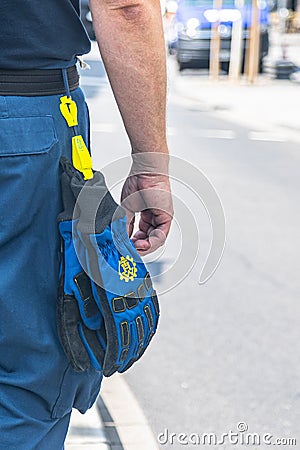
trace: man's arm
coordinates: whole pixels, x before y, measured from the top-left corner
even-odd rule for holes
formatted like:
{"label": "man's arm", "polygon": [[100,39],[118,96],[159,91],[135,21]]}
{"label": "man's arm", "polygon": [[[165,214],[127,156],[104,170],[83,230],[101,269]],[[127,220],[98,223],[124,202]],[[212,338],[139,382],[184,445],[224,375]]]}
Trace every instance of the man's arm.
{"label": "man's arm", "polygon": [[[125,182],[122,194],[122,201],[135,192],[142,198],[144,207],[148,205],[150,209],[142,213],[138,231],[134,237],[135,244],[142,254],[148,253],[162,244],[170,229],[172,209],[168,176],[155,174],[155,166],[159,166],[161,172],[167,174],[168,168],[168,149],[166,139],[166,73],[165,50],[160,5],[159,0],[90,0],[90,4],[96,36],[108,76],[131,143],[133,154],[152,152],[164,153],[167,157],[159,159],[159,164],[153,159],[153,173],[147,175],[137,174],[139,166],[133,167],[132,174]],[[130,200],[125,206],[133,215],[138,209]],[[134,217],[131,221],[130,234],[132,233]],[[164,191],[167,195],[160,195],[158,191]],[[155,201],[156,207],[152,207]],[[168,210],[163,211],[158,208]]]}
{"label": "man's arm", "polygon": [[165,54],[160,5],[159,0],[90,0],[94,27],[104,64],[134,152],[145,151],[152,151],[167,152],[165,129],[166,99],[166,81]]}

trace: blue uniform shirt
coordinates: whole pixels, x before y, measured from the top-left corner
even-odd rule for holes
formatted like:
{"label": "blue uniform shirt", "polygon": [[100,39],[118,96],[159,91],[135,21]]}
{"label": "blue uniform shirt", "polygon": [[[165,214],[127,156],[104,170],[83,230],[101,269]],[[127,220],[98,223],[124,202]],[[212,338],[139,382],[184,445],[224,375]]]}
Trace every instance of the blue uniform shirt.
{"label": "blue uniform shirt", "polygon": [[76,61],[76,55],[86,54],[90,49],[90,42],[84,27],[80,19],[79,0],[0,0],[0,16],[1,20],[0,35],[0,69],[36,69],[65,68],[74,65]]}

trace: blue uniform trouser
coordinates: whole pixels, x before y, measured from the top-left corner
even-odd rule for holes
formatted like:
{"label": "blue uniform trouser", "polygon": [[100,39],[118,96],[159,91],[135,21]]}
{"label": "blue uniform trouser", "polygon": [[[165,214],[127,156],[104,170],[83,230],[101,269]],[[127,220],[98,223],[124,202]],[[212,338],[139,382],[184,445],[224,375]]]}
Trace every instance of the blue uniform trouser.
{"label": "blue uniform trouser", "polygon": [[[58,338],[56,323],[56,300],[60,261],[60,244],[56,219],[62,208],[60,189],[60,175],[59,160],[62,155],[70,158],[72,129],[68,127],[59,110],[59,95],[53,96],[29,97],[0,96],[0,450],[62,450],[72,407],[84,412],[94,403],[100,388],[102,374],[92,369],[84,373],[77,373],[72,370],[64,354]],[[89,139],[89,123],[88,112],[82,91],[78,88],[71,95],[78,105],[79,130],[88,145]]]}

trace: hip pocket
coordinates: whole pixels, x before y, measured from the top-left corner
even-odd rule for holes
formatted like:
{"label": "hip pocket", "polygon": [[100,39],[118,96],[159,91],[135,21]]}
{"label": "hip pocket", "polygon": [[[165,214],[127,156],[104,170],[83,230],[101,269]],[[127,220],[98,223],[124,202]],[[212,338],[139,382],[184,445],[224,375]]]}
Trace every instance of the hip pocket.
{"label": "hip pocket", "polygon": [[65,372],[61,383],[59,395],[52,410],[51,417],[54,419],[61,418],[67,413],[71,411],[73,407],[77,409],[82,413],[85,413],[94,403],[99,393],[103,376],[102,373],[97,371],[92,368],[83,373],[75,372],[69,365]]}
{"label": "hip pocket", "polygon": [[[0,118],[0,186],[1,192],[0,209],[7,212],[6,219],[0,234],[0,244],[22,234],[27,230],[31,229],[31,236],[36,236],[34,227],[41,231],[45,225],[46,230],[50,232],[48,222],[54,221],[60,207],[59,172],[58,168],[60,153],[54,120],[50,114],[42,116],[33,116]],[[53,235],[53,225],[50,231]]]}
{"label": "hip pocket", "polygon": [[31,117],[12,117],[0,119],[0,137],[1,141],[0,150],[0,156],[34,155],[35,154],[47,153],[58,140],[56,135],[53,118],[52,116],[35,116]]}

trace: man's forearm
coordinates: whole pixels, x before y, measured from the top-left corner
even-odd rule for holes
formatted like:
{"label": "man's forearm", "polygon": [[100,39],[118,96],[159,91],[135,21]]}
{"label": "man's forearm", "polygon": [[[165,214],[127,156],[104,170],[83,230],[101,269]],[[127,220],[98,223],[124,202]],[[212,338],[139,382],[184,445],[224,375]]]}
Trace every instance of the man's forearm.
{"label": "man's forearm", "polygon": [[96,36],[109,79],[131,143],[133,152],[167,152],[166,135],[166,82],[165,49],[159,0],[90,0],[90,4]]}

